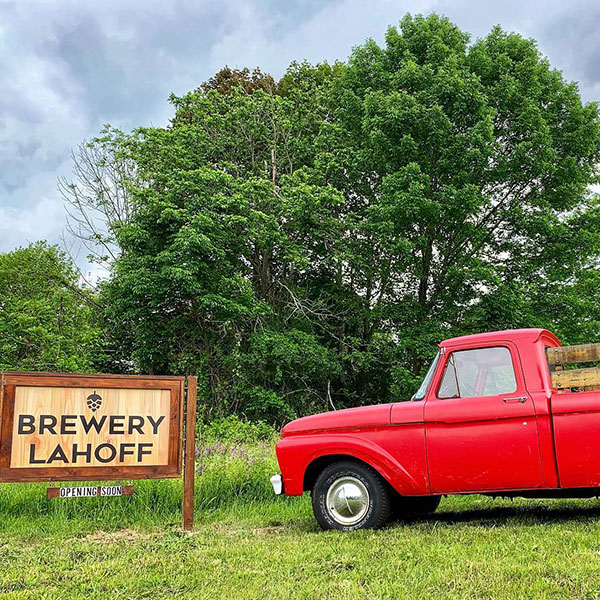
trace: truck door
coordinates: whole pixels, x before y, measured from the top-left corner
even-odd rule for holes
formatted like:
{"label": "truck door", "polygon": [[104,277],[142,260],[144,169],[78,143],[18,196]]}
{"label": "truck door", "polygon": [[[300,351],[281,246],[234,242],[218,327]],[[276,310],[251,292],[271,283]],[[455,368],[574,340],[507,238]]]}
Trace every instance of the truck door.
{"label": "truck door", "polygon": [[426,442],[430,483],[433,492],[453,492],[535,488],[543,485],[535,409],[531,398],[526,390],[517,350],[510,342],[497,343],[493,345],[462,349],[458,347],[446,350],[446,361],[441,374],[428,393],[425,408]]}

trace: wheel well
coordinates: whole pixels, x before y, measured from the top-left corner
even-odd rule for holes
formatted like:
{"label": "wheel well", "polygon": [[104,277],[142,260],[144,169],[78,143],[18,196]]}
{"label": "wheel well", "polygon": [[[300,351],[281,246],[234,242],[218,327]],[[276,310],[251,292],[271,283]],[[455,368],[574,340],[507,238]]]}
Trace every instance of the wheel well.
{"label": "wheel well", "polygon": [[308,491],[312,489],[320,473],[330,464],[341,461],[348,461],[357,463],[368,467],[376,471],[380,475],[381,479],[389,490],[395,492],[389,483],[373,466],[366,462],[351,455],[337,454],[332,454],[319,457],[311,462],[305,471],[303,485],[303,491]]}

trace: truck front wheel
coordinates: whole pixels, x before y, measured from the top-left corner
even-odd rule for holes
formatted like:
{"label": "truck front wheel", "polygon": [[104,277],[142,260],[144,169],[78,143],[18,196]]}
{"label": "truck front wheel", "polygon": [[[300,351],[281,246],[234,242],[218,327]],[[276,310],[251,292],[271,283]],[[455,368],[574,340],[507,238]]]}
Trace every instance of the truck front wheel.
{"label": "truck front wheel", "polygon": [[323,529],[335,529],[347,531],[368,528],[379,528],[385,524],[390,515],[390,499],[388,491],[380,476],[370,467],[350,461],[340,461],[327,466],[319,475],[312,490],[312,506],[317,521]]}

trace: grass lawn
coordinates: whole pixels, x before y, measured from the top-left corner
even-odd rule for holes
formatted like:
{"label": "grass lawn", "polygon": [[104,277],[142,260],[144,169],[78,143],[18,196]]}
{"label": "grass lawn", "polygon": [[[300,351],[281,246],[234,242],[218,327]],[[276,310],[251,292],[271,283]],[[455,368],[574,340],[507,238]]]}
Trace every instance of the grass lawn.
{"label": "grass lawn", "polygon": [[268,450],[263,461],[241,455],[231,460],[227,452],[204,463],[197,481],[196,527],[192,533],[183,533],[180,524],[180,481],[137,482],[134,497],[46,500],[44,484],[7,484],[0,486],[0,595],[7,598],[241,598],[411,598],[600,598],[600,502],[596,500],[494,500],[478,496],[445,498],[434,517],[405,523],[391,523],[385,530],[348,533],[319,531],[313,518],[308,498],[272,498],[264,476],[273,470],[273,459]]}

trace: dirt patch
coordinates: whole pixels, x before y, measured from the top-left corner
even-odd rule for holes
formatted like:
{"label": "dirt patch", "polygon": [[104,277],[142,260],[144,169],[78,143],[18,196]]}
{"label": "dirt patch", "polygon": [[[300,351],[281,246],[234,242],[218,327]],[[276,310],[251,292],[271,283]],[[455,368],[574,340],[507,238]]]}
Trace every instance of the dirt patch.
{"label": "dirt patch", "polygon": [[281,533],[286,529],[286,525],[273,525],[262,527],[250,528],[250,526],[246,527],[235,527],[232,523],[226,522],[215,522],[210,524],[210,529],[216,534],[228,536],[246,536],[250,533],[255,536]]}
{"label": "dirt patch", "polygon": [[112,532],[98,531],[88,535],[82,540],[95,543],[117,543],[134,544],[151,538],[152,534],[143,533],[130,529],[124,529]]}
{"label": "dirt patch", "polygon": [[255,536],[256,535],[274,534],[283,532],[287,528],[283,525],[274,525],[258,528],[253,529],[252,532]]}
{"label": "dirt patch", "polygon": [[243,535],[248,530],[243,528],[237,527],[233,527],[231,523],[227,522],[215,522],[210,524],[210,528],[214,533],[222,535],[233,536]]}

